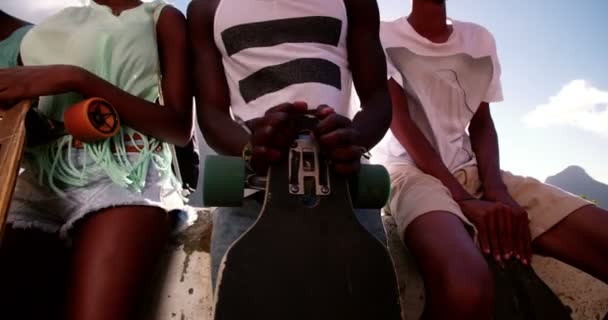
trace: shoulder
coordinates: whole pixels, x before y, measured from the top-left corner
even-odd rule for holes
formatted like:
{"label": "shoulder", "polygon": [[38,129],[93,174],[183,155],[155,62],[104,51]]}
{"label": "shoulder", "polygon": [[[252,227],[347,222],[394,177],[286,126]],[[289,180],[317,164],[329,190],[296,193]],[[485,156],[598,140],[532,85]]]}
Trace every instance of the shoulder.
{"label": "shoulder", "polygon": [[403,18],[400,18],[395,20],[389,21],[381,21],[380,24],[380,35],[383,36],[389,36],[393,33],[400,29],[400,26]]}
{"label": "shoulder", "polygon": [[389,21],[382,21],[380,25],[380,38],[384,47],[387,48],[395,46],[402,46],[406,43],[416,40],[416,34],[410,26],[408,22],[406,17],[402,17],[395,20]]}
{"label": "shoulder", "polygon": [[355,18],[358,23],[370,24],[377,25],[380,20],[379,15],[379,11],[378,6],[376,0],[343,0],[346,10],[349,19]]}
{"label": "shoulder", "polygon": [[64,8],[53,14],[47,17],[35,25],[35,27],[44,26],[50,24],[54,24],[58,22],[77,21],[84,18],[89,15],[90,8],[86,6],[80,6],[76,7],[68,7]]}
{"label": "shoulder", "polygon": [[213,20],[213,18],[221,0],[192,0],[189,4],[187,8],[187,14],[188,20],[193,19],[200,21],[206,21]]}
{"label": "shoulder", "polygon": [[471,22],[467,22],[455,20],[452,20],[454,26],[458,29],[460,34],[464,37],[465,41],[474,42],[475,46],[479,46],[481,49],[493,51],[496,50],[496,42],[494,36],[488,29],[481,25]]}
{"label": "shoulder", "polygon": [[160,39],[180,38],[187,36],[186,18],[182,12],[173,6],[165,4],[162,4],[156,8],[154,14],[154,19],[156,23],[156,29]]}
{"label": "shoulder", "polygon": [[160,8],[160,11],[158,19],[159,24],[162,23],[166,22],[175,23],[184,23],[186,20],[186,18],[182,12],[173,6],[171,5],[165,5]]}

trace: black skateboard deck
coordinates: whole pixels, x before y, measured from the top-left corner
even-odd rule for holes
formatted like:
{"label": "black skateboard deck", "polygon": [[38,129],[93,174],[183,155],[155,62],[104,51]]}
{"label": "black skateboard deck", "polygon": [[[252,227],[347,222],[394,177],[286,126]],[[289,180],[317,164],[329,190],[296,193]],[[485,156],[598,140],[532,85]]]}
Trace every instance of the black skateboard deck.
{"label": "black skateboard deck", "polygon": [[[392,260],[386,247],[363,227],[355,217],[347,180],[328,169],[327,163],[319,152],[307,153],[306,146],[300,153],[292,147],[289,159],[271,167],[267,175],[265,199],[261,213],[256,223],[229,248],[220,267],[216,296],[214,320],[260,319],[265,320],[305,319],[310,320],[364,320],[401,320],[401,314],[398,286]],[[306,171],[318,169],[317,182],[303,176]],[[294,186],[303,181],[302,189]]]}

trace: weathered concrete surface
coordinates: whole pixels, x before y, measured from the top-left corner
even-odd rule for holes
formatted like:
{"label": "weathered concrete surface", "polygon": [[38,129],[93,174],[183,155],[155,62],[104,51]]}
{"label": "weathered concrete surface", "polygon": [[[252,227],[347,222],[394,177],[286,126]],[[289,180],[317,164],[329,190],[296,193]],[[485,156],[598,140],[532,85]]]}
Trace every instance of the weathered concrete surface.
{"label": "weathered concrete surface", "polygon": [[200,210],[198,219],[195,224],[175,239],[167,251],[165,259],[155,283],[159,284],[153,291],[153,296],[150,302],[147,319],[162,320],[210,320],[212,316],[212,294],[210,274],[210,262],[209,249],[212,223],[210,210]]}
{"label": "weathered concrete surface", "polygon": [[[160,285],[153,290],[153,298],[150,302],[148,311],[151,315],[146,319],[163,320],[210,320],[212,311],[212,298],[210,280],[209,244],[211,233],[211,213],[207,210],[200,210],[199,220],[181,236],[177,238],[168,251],[165,262],[156,283]],[[601,319],[608,310],[608,286],[581,272],[552,259],[535,256],[533,264],[537,272],[572,310],[574,320]],[[389,217],[383,217],[389,238],[389,246],[397,269],[405,320],[419,319],[424,303],[424,287],[416,266],[397,236],[394,221]]]}

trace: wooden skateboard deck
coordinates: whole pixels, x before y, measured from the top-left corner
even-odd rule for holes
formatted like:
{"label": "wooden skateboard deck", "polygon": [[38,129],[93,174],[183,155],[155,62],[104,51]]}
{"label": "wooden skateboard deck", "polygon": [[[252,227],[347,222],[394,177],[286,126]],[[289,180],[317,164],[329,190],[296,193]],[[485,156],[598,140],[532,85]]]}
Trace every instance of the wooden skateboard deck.
{"label": "wooden skateboard deck", "polygon": [[[398,286],[393,264],[386,247],[361,225],[354,214],[347,180],[329,170],[326,183],[332,189],[327,196],[315,196],[294,194],[295,190],[289,187],[296,181],[290,169],[290,159],[282,162],[270,168],[267,176],[265,201],[257,222],[229,248],[220,267],[216,294],[214,320],[260,319],[267,320],[302,319],[330,320],[351,320],[364,319],[401,320]],[[313,159],[302,153],[302,163],[315,163]],[[318,167],[326,166],[325,162],[319,154]],[[314,186],[309,184],[307,190],[319,189]]]}
{"label": "wooden skateboard deck", "polygon": [[70,134],[81,141],[92,142],[108,138],[112,136],[118,132],[120,124],[117,112],[108,102],[99,98],[89,98],[69,107],[64,114],[64,123],[56,123],[35,112],[30,101],[24,101],[8,109],[0,109],[0,242],[1,240],[13,192],[20,168],[20,164],[26,142],[29,146],[45,143],[66,134]]}
{"label": "wooden skateboard deck", "polygon": [[16,181],[20,168],[20,163],[23,153],[26,140],[25,119],[27,114],[31,107],[31,102],[24,101],[11,108],[6,110],[0,108],[0,243],[1,241],[8,210]]}

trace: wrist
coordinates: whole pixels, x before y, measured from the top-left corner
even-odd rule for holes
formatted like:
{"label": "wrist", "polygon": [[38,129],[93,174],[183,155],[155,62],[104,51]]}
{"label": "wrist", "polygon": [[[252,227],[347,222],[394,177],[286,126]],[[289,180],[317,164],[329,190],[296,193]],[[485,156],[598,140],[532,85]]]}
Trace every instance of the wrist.
{"label": "wrist", "polygon": [[87,82],[88,72],[78,67],[69,65],[63,65],[57,74],[60,76],[60,81],[61,91],[66,92],[82,92],[82,88],[81,84]]}
{"label": "wrist", "polygon": [[454,201],[457,203],[466,202],[464,201],[478,200],[478,199],[470,195],[461,195],[463,196],[454,197]]}
{"label": "wrist", "polygon": [[497,200],[509,195],[508,191],[505,185],[503,184],[495,184],[490,186],[484,185],[483,188],[484,198],[490,199],[493,200]]}
{"label": "wrist", "polygon": [[465,190],[458,182],[454,181],[446,181],[444,183],[450,192],[454,201],[458,202],[472,200],[476,200],[477,198],[472,195]]}

